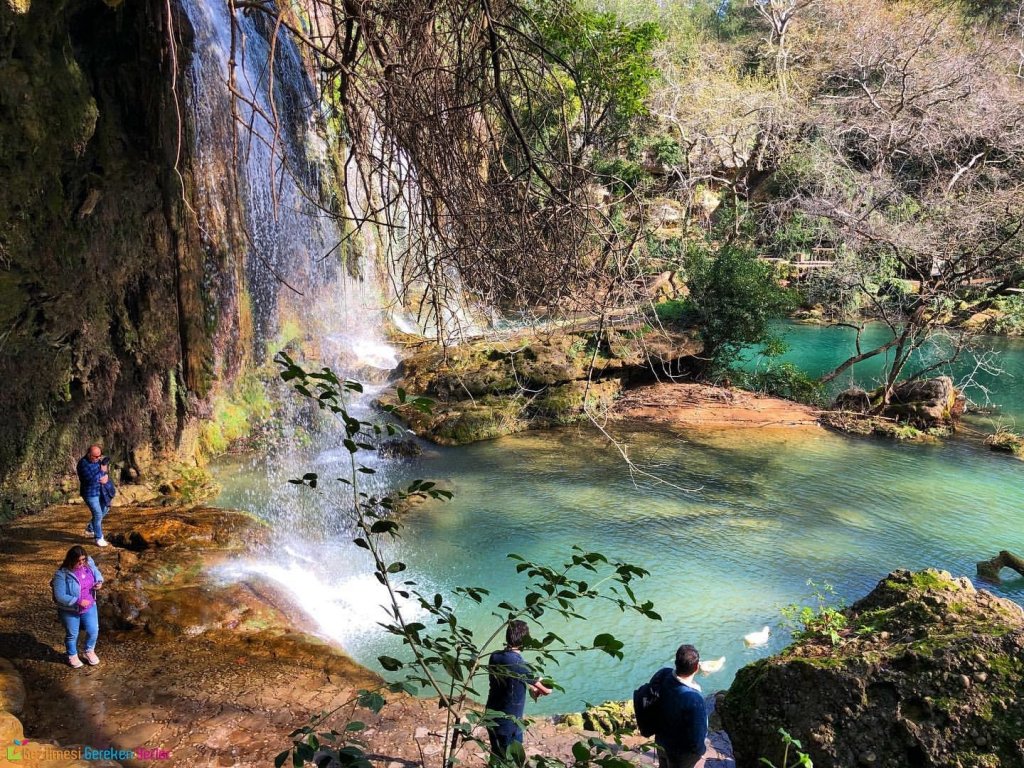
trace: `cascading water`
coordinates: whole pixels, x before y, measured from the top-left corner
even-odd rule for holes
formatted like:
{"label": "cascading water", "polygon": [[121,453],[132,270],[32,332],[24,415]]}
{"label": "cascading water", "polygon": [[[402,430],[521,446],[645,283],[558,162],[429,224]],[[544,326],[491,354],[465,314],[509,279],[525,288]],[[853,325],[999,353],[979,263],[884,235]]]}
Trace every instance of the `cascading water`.
{"label": "cascading water", "polygon": [[[316,95],[295,44],[282,32],[271,47],[272,30],[261,14],[237,14],[234,25],[226,2],[181,1],[194,31],[194,52],[189,71],[197,211],[206,249],[241,254],[248,302],[243,298],[238,305],[251,311],[255,357],[259,359],[286,327],[301,328],[307,350],[342,375],[372,380],[363,399],[353,403],[354,415],[364,415],[376,380],[398,364],[395,353],[383,340],[381,302],[372,280],[359,280],[342,256],[352,249],[373,253],[373,242],[360,231],[348,236],[363,238],[361,248],[351,249],[336,221],[319,207],[321,186],[328,173],[324,140],[309,116],[316,113]],[[263,576],[285,587],[333,639],[347,641],[355,629],[376,625],[381,599],[367,564],[359,562],[346,531],[350,496],[323,483],[315,493],[286,482],[311,470],[330,478],[346,474],[348,453],[295,444],[277,447],[272,455],[258,459],[266,485],[231,489],[231,467],[224,468],[228,505],[250,510],[271,523],[271,545],[261,558],[233,565],[226,578]],[[349,213],[364,202],[347,189],[345,205]],[[373,456],[361,463],[380,466],[383,461]],[[339,555],[349,562],[339,569]]]}

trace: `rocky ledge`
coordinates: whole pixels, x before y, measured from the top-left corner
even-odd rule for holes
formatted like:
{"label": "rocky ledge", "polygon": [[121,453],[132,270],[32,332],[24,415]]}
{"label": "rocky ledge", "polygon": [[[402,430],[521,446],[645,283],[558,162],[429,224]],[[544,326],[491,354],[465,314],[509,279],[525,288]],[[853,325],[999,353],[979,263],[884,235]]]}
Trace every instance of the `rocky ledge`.
{"label": "rocky ledge", "polygon": [[889,768],[1018,768],[1024,765],[1024,611],[1014,603],[975,589],[968,579],[955,579],[945,572],[928,570],[916,573],[900,570],[889,575],[866,597],[844,611],[849,625],[834,647],[829,639],[810,637],[795,643],[778,655],[742,668],[719,707],[723,722],[733,741],[738,767],[755,766],[761,756],[782,765],[781,727],[800,740],[816,765]]}
{"label": "rocky ledge", "polygon": [[399,413],[419,435],[445,445],[463,444],[533,428],[541,428],[574,423],[582,418],[585,410],[602,413],[625,388],[679,372],[687,359],[700,352],[701,346],[694,333],[672,332],[635,324],[602,329],[533,331],[446,348],[427,343],[400,364],[398,386],[409,392],[434,399],[433,412],[426,414],[406,406]]}

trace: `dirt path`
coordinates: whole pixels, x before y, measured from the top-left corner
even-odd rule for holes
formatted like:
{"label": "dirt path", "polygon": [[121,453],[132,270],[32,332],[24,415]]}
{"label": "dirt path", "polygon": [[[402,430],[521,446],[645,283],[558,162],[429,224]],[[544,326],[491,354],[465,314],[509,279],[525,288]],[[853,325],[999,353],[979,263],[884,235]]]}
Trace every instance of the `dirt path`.
{"label": "dirt path", "polygon": [[[278,610],[268,596],[242,586],[225,597],[208,583],[167,589],[181,598],[163,595],[165,614],[182,619],[182,631],[111,630],[103,627],[97,649],[102,664],[74,671],[65,662],[62,631],[49,595],[49,580],[69,546],[86,544],[111,588],[117,587],[117,569],[138,556],[117,547],[97,549],[81,534],[86,516],[82,505],[53,507],[6,525],[0,534],[0,658],[10,659],[24,680],[27,701],[19,715],[29,739],[73,747],[166,750],[170,760],[120,760],[129,766],[270,766],[275,755],[289,745],[288,733],[306,722],[310,714],[335,708],[363,687],[373,687],[380,679],[334,650],[281,629],[245,632],[211,626],[210,615],[244,602],[262,602],[261,622]],[[440,715],[433,702],[395,696],[378,716],[362,710],[352,714],[369,725],[364,734],[376,762],[384,768],[407,768],[424,760],[432,768],[440,749]],[[571,745],[583,734],[541,720],[528,735],[528,750],[570,759]],[[114,532],[129,519],[166,518],[166,511],[114,507],[107,527]],[[101,765],[100,761],[60,763],[25,760],[9,763],[18,766]],[[725,768],[733,763],[716,750],[708,754],[707,768]],[[483,765],[483,756],[474,748],[464,757],[468,765]],[[178,519],[160,523],[166,530],[181,530]],[[291,620],[281,614],[281,624],[290,628]],[[637,756],[640,763],[651,763],[650,756]],[[0,765],[9,764],[0,752]]]}

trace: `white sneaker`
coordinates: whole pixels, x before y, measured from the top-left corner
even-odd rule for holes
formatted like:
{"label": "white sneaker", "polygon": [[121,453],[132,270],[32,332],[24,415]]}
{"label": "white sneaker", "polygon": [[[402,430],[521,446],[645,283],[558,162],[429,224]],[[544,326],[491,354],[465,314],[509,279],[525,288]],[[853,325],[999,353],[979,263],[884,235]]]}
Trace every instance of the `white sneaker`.
{"label": "white sneaker", "polygon": [[100,538],[95,541],[96,546],[101,547],[105,547],[109,545],[109,544],[105,538]]}

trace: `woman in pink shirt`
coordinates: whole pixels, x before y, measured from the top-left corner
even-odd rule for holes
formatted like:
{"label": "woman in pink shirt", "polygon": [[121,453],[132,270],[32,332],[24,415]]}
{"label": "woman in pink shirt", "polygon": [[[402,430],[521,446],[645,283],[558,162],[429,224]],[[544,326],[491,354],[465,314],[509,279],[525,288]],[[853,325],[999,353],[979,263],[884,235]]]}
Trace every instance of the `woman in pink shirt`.
{"label": "woman in pink shirt", "polygon": [[85,648],[82,654],[87,664],[95,666],[100,661],[94,650],[98,636],[98,613],[96,605],[96,591],[102,587],[103,578],[92,558],[87,555],[83,547],[77,545],[70,548],[61,566],[56,572],[51,583],[53,598],[58,608],[58,615],[66,631],[65,641],[69,664],[77,669],[83,666],[77,651],[78,633],[83,629],[86,635]]}

